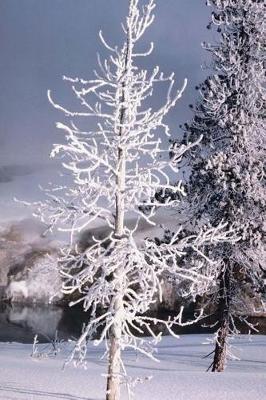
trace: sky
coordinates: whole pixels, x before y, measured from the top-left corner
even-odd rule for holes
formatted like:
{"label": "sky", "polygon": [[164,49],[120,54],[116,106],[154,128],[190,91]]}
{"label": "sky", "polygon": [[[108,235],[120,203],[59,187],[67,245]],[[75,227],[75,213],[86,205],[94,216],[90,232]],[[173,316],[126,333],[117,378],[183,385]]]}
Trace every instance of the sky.
{"label": "sky", "polygon": [[[93,77],[93,70],[97,67],[96,52],[103,53],[98,34],[100,28],[110,43],[115,44],[121,43],[121,24],[126,14],[128,0],[0,0],[0,221],[16,220],[30,215],[32,210],[14,202],[13,198],[29,201],[37,201],[42,199],[44,195],[37,185],[45,186],[50,182],[56,182],[59,170],[58,163],[50,160],[49,156],[53,143],[57,143],[62,139],[55,127],[55,122],[63,119],[60,113],[52,108],[47,99],[47,90],[51,89],[54,97],[62,104],[67,105],[71,104],[71,94],[68,86],[62,80],[62,75],[77,76],[87,79]],[[210,16],[210,9],[206,5],[204,0],[157,0],[156,17],[143,42],[143,48],[152,40],[156,46],[152,55],[145,59],[144,66],[149,70],[158,64],[164,72],[175,72],[178,86],[182,86],[184,78],[188,78],[188,85],[185,93],[174,112],[170,114],[168,122],[171,127],[172,137],[176,137],[180,132],[179,125],[192,117],[188,105],[195,102],[197,94],[194,87],[208,74],[205,65],[208,61],[208,54],[201,47],[201,42],[212,39],[212,33],[206,29]],[[161,93],[157,93],[152,101],[152,105],[159,104]]]}

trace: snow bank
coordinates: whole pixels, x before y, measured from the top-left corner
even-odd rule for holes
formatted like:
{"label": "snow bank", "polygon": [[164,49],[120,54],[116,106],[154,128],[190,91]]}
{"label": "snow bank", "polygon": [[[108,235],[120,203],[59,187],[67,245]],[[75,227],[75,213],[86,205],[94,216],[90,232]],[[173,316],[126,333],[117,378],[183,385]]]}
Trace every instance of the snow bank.
{"label": "snow bank", "polygon": [[4,227],[0,232],[0,285],[2,288],[2,297],[10,299],[11,301],[32,303],[36,302],[47,303],[53,295],[57,300],[62,298],[61,290],[61,280],[57,268],[57,255],[59,243],[54,241],[51,236],[45,235],[46,227],[38,221],[30,219],[23,220],[11,223]]}
{"label": "snow bank", "polygon": [[21,299],[26,300],[30,299],[30,302],[50,303],[53,300],[60,300],[63,296],[61,292],[61,280],[57,268],[57,259],[56,254],[52,255],[44,255],[39,257],[27,272],[26,280],[15,281],[11,281],[7,289],[7,297],[14,301],[17,301]]}
{"label": "snow bank", "polygon": [[[266,399],[266,336],[253,336],[252,340],[247,336],[243,335],[234,341],[235,348],[234,353],[241,357],[243,361],[231,361],[224,373],[205,373],[211,360],[202,358],[212,350],[210,345],[202,345],[206,340],[206,335],[184,335],[178,340],[168,337],[164,337],[158,348],[159,364],[142,357],[138,357],[132,352],[126,353],[126,363],[130,376],[148,377],[152,375],[153,379],[137,386],[135,400],[242,400],[246,399],[261,400]],[[62,371],[62,365],[69,352],[69,344],[64,345],[60,354],[54,359],[43,358],[35,360],[30,357],[32,346],[13,343],[9,344],[0,343],[0,399],[8,400],[52,400],[62,399],[69,400],[104,400],[105,380],[101,375],[106,372],[106,362],[100,359],[103,349],[91,346],[88,359],[87,370],[77,369],[70,365]],[[126,395],[124,391],[122,400],[126,400]]]}

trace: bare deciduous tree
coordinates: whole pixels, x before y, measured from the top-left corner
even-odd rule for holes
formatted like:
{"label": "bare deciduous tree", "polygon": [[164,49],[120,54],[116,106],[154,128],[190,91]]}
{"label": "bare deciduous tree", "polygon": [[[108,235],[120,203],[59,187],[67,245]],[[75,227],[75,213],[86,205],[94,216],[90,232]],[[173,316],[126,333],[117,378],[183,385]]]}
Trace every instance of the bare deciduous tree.
{"label": "bare deciduous tree", "polygon": [[[176,279],[191,282],[188,291],[194,291],[196,287],[204,288],[211,284],[212,276],[202,275],[202,263],[198,262],[189,269],[179,266],[178,260],[192,243],[194,251],[198,252],[204,242],[222,242],[226,236],[220,228],[202,231],[200,235],[179,239],[178,231],[169,242],[159,246],[152,240],[136,241],[139,221],[144,218],[150,225],[155,225],[154,218],[158,208],[176,206],[178,200],[172,199],[163,204],[155,199],[157,191],[185,194],[181,181],[175,185],[171,184],[169,174],[171,170],[177,172],[177,163],[191,144],[176,147],[174,157],[169,161],[169,149],[162,146],[162,135],[170,136],[165,118],[170,109],[174,107],[185,89],[186,80],[181,90],[175,90],[174,73],[166,77],[156,66],[151,73],[137,67],[136,60],[140,57],[144,57],[152,53],[153,45],[143,54],[138,48],[138,43],[153,20],[154,0],[150,0],[141,8],[138,0],[129,0],[129,14],[122,28],[126,39],[121,47],[111,47],[100,32],[100,39],[111,55],[106,61],[98,57],[99,69],[92,80],[64,77],[65,82],[70,83],[74,95],[80,103],[80,111],[72,111],[58,104],[49,91],[48,96],[51,104],[65,115],[67,121],[56,126],[65,133],[65,142],[54,146],[51,157],[60,156],[64,166],[73,178],[73,186],[63,187],[57,186],[47,192],[47,201],[36,205],[38,214],[52,226],[70,233],[70,244],[63,248],[59,263],[63,281],[63,293],[68,294],[79,293],[79,299],[71,304],[81,303],[90,314],[90,320],[77,342],[71,358],[83,362],[87,351],[87,341],[100,331],[100,337],[95,344],[106,341],[108,360],[107,388],[106,395],[107,400],[118,400],[120,396],[120,383],[127,377],[121,353],[127,347],[153,358],[152,350],[148,342],[139,337],[145,333],[151,335],[156,343],[162,334],[154,334],[153,325],[159,321],[145,314],[157,298],[161,299],[162,277],[166,270]],[[100,222],[110,228],[108,233],[102,240],[94,238],[90,247],[82,251],[75,242],[76,235]],[[145,108],[156,84],[166,88],[166,100],[159,109]],[[181,322],[182,308],[176,318],[161,322],[172,332],[173,324]],[[135,216],[136,222],[134,228],[127,227],[126,220]],[[90,128],[84,128],[84,119],[89,122]]]}

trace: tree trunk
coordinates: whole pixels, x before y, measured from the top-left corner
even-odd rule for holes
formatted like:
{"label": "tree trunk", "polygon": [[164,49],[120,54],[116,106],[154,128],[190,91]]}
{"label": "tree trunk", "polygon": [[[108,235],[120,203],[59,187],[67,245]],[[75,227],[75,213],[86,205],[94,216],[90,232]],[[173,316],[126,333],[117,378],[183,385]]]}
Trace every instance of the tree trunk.
{"label": "tree trunk", "polygon": [[[117,293],[113,299],[114,303],[114,312],[115,322],[111,328],[110,333],[108,369],[107,387],[106,394],[106,400],[120,400],[121,368],[121,346],[120,342],[122,334],[122,327],[121,312],[123,312],[123,303],[122,286],[123,282],[121,282],[123,272],[118,269],[114,273],[114,277],[117,281]],[[124,231],[125,205],[124,199],[126,186],[125,184],[126,178],[126,154],[122,144],[120,143],[118,147],[117,169],[116,186],[116,203],[115,226],[114,233],[117,239],[123,238]],[[120,109],[118,136],[122,139],[125,132],[123,125],[128,118],[127,104],[129,100],[127,97],[128,81],[131,72],[132,62],[132,9],[133,1],[129,0],[129,14],[127,36],[127,46],[125,54],[125,61],[121,88],[120,101],[121,106]]]}
{"label": "tree trunk", "polygon": [[[121,352],[120,342],[121,334],[121,322],[119,319],[118,322],[112,326],[110,334],[109,344],[110,346],[109,350],[108,369],[107,385],[106,394],[106,400],[120,400],[120,376],[121,366],[120,362]],[[123,306],[122,301],[122,297],[116,299],[115,307],[117,313],[119,310]]]}
{"label": "tree trunk", "polygon": [[120,366],[118,360],[120,356],[120,349],[118,345],[115,337],[111,337],[110,340],[109,361],[108,372],[107,384],[106,397],[107,400],[118,400],[120,397]]}
{"label": "tree trunk", "polygon": [[218,309],[219,315],[219,327],[218,334],[215,347],[214,358],[212,366],[212,372],[223,372],[225,368],[226,363],[227,351],[227,344],[229,332],[230,305],[231,297],[230,293],[231,275],[231,269],[229,264],[227,260],[225,267],[225,271],[222,272],[220,277],[219,300],[219,305]]}

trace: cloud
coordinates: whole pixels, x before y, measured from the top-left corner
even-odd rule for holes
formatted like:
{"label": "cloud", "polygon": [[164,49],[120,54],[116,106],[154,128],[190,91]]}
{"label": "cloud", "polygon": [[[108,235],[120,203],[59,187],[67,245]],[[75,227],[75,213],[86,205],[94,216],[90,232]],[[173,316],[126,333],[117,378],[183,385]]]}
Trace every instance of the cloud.
{"label": "cloud", "polygon": [[32,174],[35,170],[36,169],[32,166],[22,165],[2,165],[4,166],[0,166],[0,183],[8,183],[13,181],[18,177],[26,176]]}

